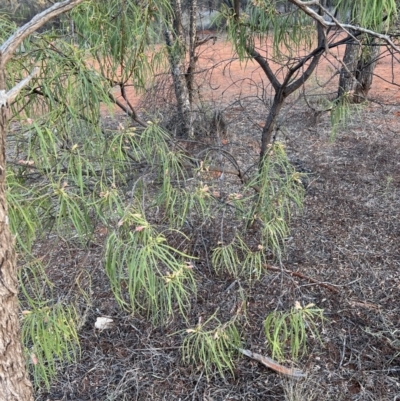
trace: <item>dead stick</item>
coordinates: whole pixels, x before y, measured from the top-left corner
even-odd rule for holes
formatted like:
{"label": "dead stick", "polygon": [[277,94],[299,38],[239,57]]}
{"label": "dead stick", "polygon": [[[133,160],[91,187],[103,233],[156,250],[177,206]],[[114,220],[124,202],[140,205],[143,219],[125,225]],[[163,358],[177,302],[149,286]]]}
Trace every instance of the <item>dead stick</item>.
{"label": "dead stick", "polygon": [[305,275],[299,272],[297,272],[272,266],[271,265],[263,264],[264,267],[269,270],[280,272],[284,272],[293,276],[299,277],[299,278],[307,280],[311,282],[329,289],[330,290],[337,293],[339,292],[339,289],[335,288],[333,285],[322,282],[319,281],[311,277]]}
{"label": "dead stick", "polygon": [[268,357],[255,353],[249,350],[238,348],[239,352],[261,363],[265,366],[273,370],[278,373],[297,379],[306,376],[301,370],[293,368],[288,368],[278,363],[272,359]]}

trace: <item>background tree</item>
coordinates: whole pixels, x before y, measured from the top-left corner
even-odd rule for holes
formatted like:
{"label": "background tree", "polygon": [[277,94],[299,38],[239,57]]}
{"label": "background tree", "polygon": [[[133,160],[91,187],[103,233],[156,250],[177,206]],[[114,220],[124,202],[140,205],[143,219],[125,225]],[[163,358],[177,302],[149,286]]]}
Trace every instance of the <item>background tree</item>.
{"label": "background tree", "polygon": [[[380,40],[366,33],[357,37],[349,38],[348,42],[346,46],[343,61],[344,65],[341,69],[340,74],[338,94],[339,98],[346,94],[351,94],[348,100],[358,103],[365,101],[372,84],[374,70],[380,53]],[[394,0],[383,1],[378,3],[364,4],[361,2],[348,1],[342,0],[336,5],[337,9],[337,18],[342,21],[349,19],[352,24],[356,25],[360,23],[364,26],[378,32],[387,32],[396,17],[396,12],[397,6]]]}
{"label": "background tree", "polygon": [[[193,138],[194,134],[196,79],[196,69],[199,56],[199,48],[210,40],[215,40],[216,36],[210,36],[207,38],[200,39],[197,32],[201,22],[198,18],[198,14],[204,10],[205,6],[204,2],[200,2],[199,7],[197,0],[189,0],[183,3],[179,0],[171,2],[171,11],[165,29],[165,36],[176,100],[180,123],[175,128],[180,136]],[[213,6],[207,3],[208,7]]]}
{"label": "background tree", "polygon": [[[328,3],[324,0],[307,3],[295,0],[288,1],[295,7],[285,15],[276,9],[278,3],[264,0],[251,3],[246,13],[241,19],[236,12],[238,8],[238,1],[234,2],[232,6],[225,8],[225,16],[228,21],[229,35],[236,48],[239,56],[243,59],[250,56],[259,64],[273,88],[275,94],[273,102],[268,112],[262,134],[260,159],[264,158],[268,146],[271,142],[279,114],[286,98],[304,85],[307,80],[312,76],[320,59],[323,54],[331,54],[330,50],[368,31],[364,26],[373,27],[369,32],[370,37],[384,39],[390,46],[395,47],[389,36],[379,33],[385,21],[392,21],[396,14],[396,3],[392,0],[385,4],[376,5],[374,1],[357,2],[358,22],[362,28],[349,24],[344,24],[337,20],[328,9]],[[257,40],[264,41],[271,37],[273,43],[274,55],[270,58],[261,55],[256,49]],[[329,38],[328,29],[333,27],[340,30],[349,35],[344,39]],[[292,49],[299,50],[302,44],[309,52],[304,56],[291,56]],[[271,67],[271,63],[279,63],[281,67],[276,74]],[[372,8],[376,11],[370,15],[367,11]],[[308,31],[302,28],[308,26]],[[346,58],[344,66],[349,61]],[[349,29],[354,33],[348,34]],[[346,68],[347,73],[351,72]]]}
{"label": "background tree", "polygon": [[[183,29],[182,12],[181,0],[175,0],[171,2],[172,12],[169,22],[169,27],[165,27],[165,35],[171,68],[177,102],[178,110],[182,127],[178,130],[182,130],[181,135],[193,137],[193,133],[190,94],[185,77],[185,71],[184,67],[186,51],[185,41]],[[190,43],[192,43],[194,33],[191,32]],[[194,22],[195,13],[191,13],[191,17]]]}

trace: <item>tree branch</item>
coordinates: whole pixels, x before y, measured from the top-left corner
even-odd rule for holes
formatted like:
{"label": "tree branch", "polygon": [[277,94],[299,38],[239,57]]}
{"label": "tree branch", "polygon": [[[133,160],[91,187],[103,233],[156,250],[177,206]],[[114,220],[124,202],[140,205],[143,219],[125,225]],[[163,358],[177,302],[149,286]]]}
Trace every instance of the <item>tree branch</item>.
{"label": "tree branch", "polygon": [[344,31],[351,30],[362,33],[365,33],[377,38],[381,39],[391,46],[392,48],[398,52],[400,52],[400,48],[395,45],[391,39],[389,35],[380,34],[372,30],[368,29],[362,27],[349,24],[343,24],[338,21],[332,22],[327,21],[313,9],[308,6],[313,5],[320,5],[319,0],[315,0],[306,2],[299,0],[289,0],[289,2],[293,4],[302,10],[306,14],[326,28],[331,27],[338,27]]}
{"label": "tree branch", "polygon": [[267,60],[263,57],[254,49],[252,49],[248,48],[247,51],[260,66],[268,78],[275,90],[276,91],[278,91],[281,87],[281,85],[275,74],[273,72]]}
{"label": "tree branch", "polygon": [[4,90],[0,90],[0,108],[2,107],[6,107],[13,102],[20,92],[25,86],[27,86],[31,79],[39,73],[40,69],[36,66],[31,73],[25,78],[7,92],[3,89]]}
{"label": "tree branch", "polygon": [[336,288],[333,284],[322,282],[311,277],[307,276],[302,273],[285,269],[283,269],[273,266],[267,264],[263,264],[264,267],[269,270],[277,272],[281,272],[307,280],[317,285],[322,286],[332,291],[333,292],[338,293],[340,289]]}
{"label": "tree branch", "polygon": [[[124,84],[121,84],[120,87],[120,91],[123,98],[126,102],[129,108],[131,113],[130,117],[139,124],[143,127],[147,127],[149,125],[142,120],[141,120],[137,114],[135,109],[129,100],[129,99],[126,93],[126,89]],[[109,97],[111,101],[113,99]]]}
{"label": "tree branch", "polygon": [[[328,49],[328,54],[333,54],[329,50],[338,46],[346,44],[355,37],[361,35],[361,31],[356,33],[348,36],[334,43],[326,45],[320,45],[316,48],[310,53],[299,61],[298,64],[290,69],[294,72],[303,67],[307,61],[318,55],[318,59],[322,53]],[[311,74],[313,70],[307,69],[306,73]],[[303,76],[298,79],[298,81],[302,81],[304,81]],[[289,86],[295,85],[296,81]],[[290,88],[289,94],[293,92]],[[297,88],[301,86],[301,82],[299,84]]]}
{"label": "tree branch", "polygon": [[55,17],[70,10],[85,0],[66,0],[66,1],[55,3],[54,5],[33,17],[29,22],[16,30],[14,34],[7,39],[0,48],[1,62],[0,68],[6,64],[12,56],[15,51],[20,45],[25,38],[34,32],[50,20]]}
{"label": "tree branch", "polygon": [[295,91],[302,85],[307,81],[314,71],[318,64],[320,58],[324,51],[320,51],[320,53],[316,55],[315,55],[310,64],[301,76],[296,80],[289,85],[287,87],[284,91],[286,97]]}
{"label": "tree branch", "polygon": [[[323,53],[322,47],[329,53],[329,46],[328,48],[326,29],[323,25],[317,22],[318,44],[318,48],[321,48],[321,51],[315,53],[310,64],[298,79],[288,85],[286,79],[283,84],[284,88],[287,85],[287,86],[284,92],[286,97],[295,91],[308,80],[314,71],[318,64],[321,56]],[[292,74],[300,68],[301,60],[296,67],[289,69]],[[320,7],[318,16],[322,16],[323,9]]]}
{"label": "tree branch", "polygon": [[147,124],[138,118],[138,117],[134,109],[131,110],[130,108],[126,106],[120,101],[111,93],[109,91],[108,96],[110,100],[110,101],[116,105],[123,111],[133,120],[143,127],[147,127]]}

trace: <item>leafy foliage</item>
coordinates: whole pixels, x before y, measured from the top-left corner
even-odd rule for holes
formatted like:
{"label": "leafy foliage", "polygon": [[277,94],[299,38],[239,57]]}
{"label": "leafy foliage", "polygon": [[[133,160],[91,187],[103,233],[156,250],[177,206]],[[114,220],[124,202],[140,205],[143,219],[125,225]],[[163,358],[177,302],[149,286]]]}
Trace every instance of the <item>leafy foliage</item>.
{"label": "leafy foliage", "polygon": [[[282,239],[286,237],[289,231],[288,222],[293,205],[301,206],[305,189],[301,184],[301,176],[288,161],[283,145],[276,141],[271,147],[268,155],[262,167],[246,185],[242,194],[233,194],[230,201],[235,208],[235,212],[239,223],[236,230],[236,235],[229,243],[225,243],[222,237],[219,246],[214,249],[212,260],[215,271],[227,270],[233,276],[243,275],[249,279],[252,275],[260,277],[267,256],[272,254],[279,258],[283,249]],[[250,230],[255,227],[259,228],[256,231],[258,235],[249,240],[248,235]]]}
{"label": "leafy foliage", "polygon": [[396,0],[380,0],[382,1],[368,0],[357,1],[349,0],[338,0],[336,5],[341,15],[342,20],[345,21],[349,16],[349,10],[350,12],[350,22],[353,23],[368,27],[373,30],[378,32],[382,30],[386,31],[389,29],[390,25],[397,17],[397,7]]}
{"label": "leafy foliage", "polygon": [[234,319],[223,324],[218,320],[214,314],[208,320],[203,323],[200,322],[194,329],[188,329],[183,333],[185,336],[182,346],[182,356],[184,363],[196,366],[202,366],[207,376],[211,375],[215,368],[221,376],[224,377],[224,372],[229,371],[233,374],[235,356],[241,343],[240,335]]}
{"label": "leafy foliage", "polygon": [[108,80],[113,86],[129,83],[139,91],[145,89],[145,84],[151,77],[151,73],[162,67],[165,60],[163,49],[158,53],[153,46],[151,54],[148,52],[149,46],[159,41],[160,33],[157,28],[156,20],[160,26],[166,21],[166,17],[171,11],[169,2],[164,0],[152,0],[140,2],[130,0],[114,1],[108,2],[88,2],[74,10],[71,16],[76,27],[77,33],[75,40],[86,49],[97,63],[102,76]]}
{"label": "leafy foliage", "polygon": [[220,24],[225,20],[228,31],[228,36],[234,45],[240,59],[245,59],[248,54],[247,49],[251,49],[257,46],[268,38],[272,39],[274,61],[279,62],[284,62],[289,60],[303,48],[310,48],[313,43],[314,30],[312,20],[300,10],[294,7],[288,13],[282,13],[277,11],[275,1],[267,0],[256,0],[258,1],[247,2],[247,8],[241,15],[239,19],[237,19],[231,7],[223,6],[219,17],[216,22]]}
{"label": "leafy foliage", "polygon": [[23,312],[22,338],[26,346],[26,352],[28,356],[35,386],[39,387],[44,383],[45,387],[49,390],[51,381],[56,376],[56,371],[57,363],[61,360],[72,362],[76,360],[78,356],[78,336],[76,328],[76,321],[77,317],[74,309],[70,306],[66,307],[60,304],[57,304],[52,307],[35,308],[31,310]]}
{"label": "leafy foliage", "polygon": [[134,313],[137,309],[146,311],[154,318],[164,321],[167,316],[173,314],[175,300],[183,316],[190,305],[191,293],[195,293],[195,283],[191,271],[192,267],[189,256],[169,246],[165,237],[162,233],[158,233],[145,219],[143,215],[134,211],[134,205],[118,224],[122,228],[113,232],[107,239],[105,254],[105,267],[117,300],[123,306],[127,305],[124,299],[125,288],[127,288],[130,301],[130,308]]}
{"label": "leafy foliage", "polygon": [[276,311],[269,314],[264,322],[265,332],[268,344],[272,352],[272,357],[281,360],[285,359],[285,355],[289,354],[293,360],[305,354],[307,347],[307,331],[315,338],[319,339],[319,332],[318,321],[322,322],[324,319],[323,314],[323,310],[315,307],[312,303],[302,308],[298,302],[289,312]]}
{"label": "leafy foliage", "polygon": [[345,128],[351,118],[355,114],[360,114],[364,104],[354,104],[351,100],[351,93],[344,93],[341,98],[337,99],[331,103],[331,110],[330,115],[332,131],[331,134],[331,139],[334,140],[339,132]]}

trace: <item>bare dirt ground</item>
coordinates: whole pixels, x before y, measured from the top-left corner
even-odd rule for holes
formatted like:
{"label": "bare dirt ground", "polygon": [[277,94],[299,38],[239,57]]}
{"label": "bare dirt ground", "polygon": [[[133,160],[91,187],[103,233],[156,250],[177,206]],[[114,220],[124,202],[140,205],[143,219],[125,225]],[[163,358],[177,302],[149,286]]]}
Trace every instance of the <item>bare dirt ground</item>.
{"label": "bare dirt ground", "polygon": [[[400,160],[400,95],[398,87],[390,86],[383,80],[375,79],[370,101],[341,128],[333,141],[328,113],[316,116],[301,97],[291,98],[282,113],[281,124],[283,128],[277,139],[284,142],[291,160],[299,170],[308,174],[305,180],[306,192],[304,210],[291,220],[291,237],[286,239],[287,251],[282,262],[282,268],[300,273],[329,285],[331,289],[283,272],[269,272],[250,289],[247,301],[246,348],[267,355],[262,325],[264,317],[275,308],[288,309],[298,300],[302,304],[313,303],[324,309],[326,320],[322,334],[322,343],[310,341],[308,354],[297,365],[307,372],[307,379],[291,382],[246,357],[239,358],[234,375],[229,374],[223,379],[217,376],[207,379],[201,367],[182,365],[179,349],[180,339],[172,334],[187,327],[180,321],[172,321],[162,329],[153,329],[145,319],[129,316],[117,307],[101,265],[101,235],[86,253],[70,244],[51,244],[53,256],[49,275],[60,294],[71,293],[78,284],[91,288],[92,304],[81,306],[87,313],[80,335],[82,355],[78,363],[60,368],[60,373],[49,392],[38,393],[37,400],[100,400],[179,400],[183,401],[262,400],[368,400],[391,401],[400,400]],[[230,86],[222,68],[213,72],[215,91],[205,88],[211,103],[225,109],[229,130],[228,150],[234,152],[246,146],[247,152],[235,155],[240,159],[257,156],[260,133],[259,123],[264,119],[265,106],[253,96],[261,87],[259,80],[244,81],[244,86]],[[200,266],[196,272],[198,279],[198,296],[189,318],[190,324],[195,326],[200,316],[206,317],[218,307],[225,308],[227,316],[239,301],[238,293],[226,290],[232,283],[232,279],[205,274]],[[97,316],[111,316],[115,322],[113,329],[100,332],[93,328]],[[382,58],[376,74],[390,78],[392,71],[389,61]],[[237,64],[230,64],[229,73],[236,83],[244,74]],[[221,60],[228,56],[228,46],[221,44],[211,56]],[[240,93],[242,100],[227,108]],[[308,89],[311,96],[318,79]],[[326,65],[319,68],[322,80]],[[261,76],[256,70],[251,76]]]}

